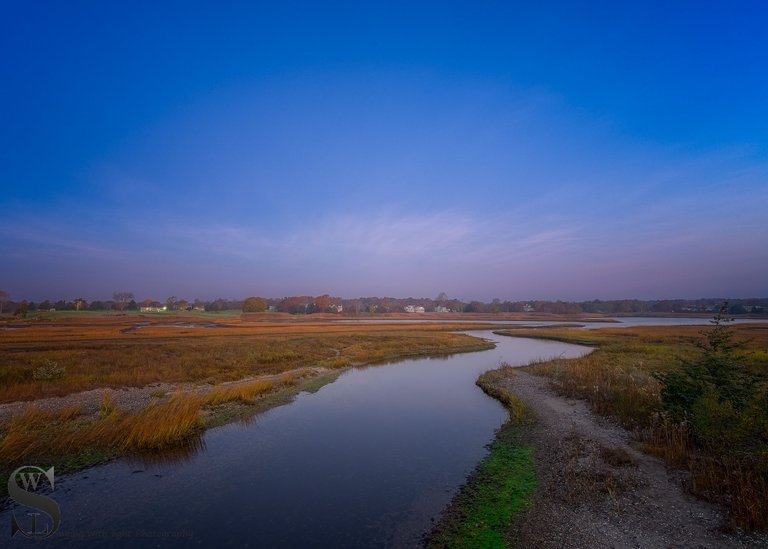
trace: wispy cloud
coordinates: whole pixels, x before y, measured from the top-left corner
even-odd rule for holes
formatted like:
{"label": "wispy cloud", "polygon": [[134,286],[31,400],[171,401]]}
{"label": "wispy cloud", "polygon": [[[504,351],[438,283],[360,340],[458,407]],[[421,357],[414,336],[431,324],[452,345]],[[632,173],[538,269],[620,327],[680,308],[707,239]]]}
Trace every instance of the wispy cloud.
{"label": "wispy cloud", "polygon": [[89,258],[104,258],[117,255],[122,252],[115,248],[98,244],[68,229],[64,226],[32,220],[29,220],[20,226],[16,223],[0,225],[0,232],[6,245],[18,255],[38,254],[42,252],[55,255],[77,255]]}
{"label": "wispy cloud", "polygon": [[266,256],[272,261],[285,261],[292,257],[295,262],[327,257],[329,262],[365,261],[380,264],[397,264],[403,261],[436,261],[460,264],[472,261],[485,264],[514,256],[536,257],[562,252],[578,240],[577,229],[571,226],[540,227],[529,220],[472,216],[451,211],[424,214],[402,214],[389,212],[330,215],[302,224],[275,230],[243,225],[203,224],[188,225],[173,223],[162,229],[155,227],[146,230],[145,239],[153,236],[178,253],[204,252],[250,261],[262,261]]}

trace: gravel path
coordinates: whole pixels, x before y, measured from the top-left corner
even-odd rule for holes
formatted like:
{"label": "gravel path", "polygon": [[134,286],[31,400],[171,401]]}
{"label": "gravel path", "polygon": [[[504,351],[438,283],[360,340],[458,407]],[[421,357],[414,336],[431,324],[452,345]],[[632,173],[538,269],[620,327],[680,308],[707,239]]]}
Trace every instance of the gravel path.
{"label": "gravel path", "polygon": [[518,370],[512,378],[504,380],[505,388],[522,398],[536,413],[538,421],[530,430],[531,443],[536,449],[536,467],[540,484],[532,508],[518,518],[512,529],[515,546],[530,548],[587,548],[604,547],[627,548],[663,548],[768,547],[768,538],[726,534],[719,529],[722,517],[717,507],[688,495],[683,489],[681,473],[668,470],[663,462],[636,449],[631,434],[619,426],[591,412],[585,402],[556,396],[549,388],[547,380]]}

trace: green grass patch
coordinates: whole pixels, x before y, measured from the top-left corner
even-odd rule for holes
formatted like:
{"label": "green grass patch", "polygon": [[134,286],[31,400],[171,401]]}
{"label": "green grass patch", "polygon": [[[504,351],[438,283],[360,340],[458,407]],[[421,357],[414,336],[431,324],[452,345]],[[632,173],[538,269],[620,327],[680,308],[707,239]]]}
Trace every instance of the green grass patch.
{"label": "green grass patch", "polygon": [[499,432],[490,449],[489,455],[482,461],[427,540],[427,547],[488,548],[505,548],[508,530],[514,515],[528,507],[537,485],[533,460],[533,448],[520,444],[517,429],[512,423],[507,423]]}
{"label": "green grass patch", "polygon": [[534,449],[521,442],[522,429],[533,421],[533,413],[523,401],[504,387],[504,383],[515,376],[514,368],[503,362],[499,368],[486,372],[479,377],[476,383],[485,393],[501,402],[510,413],[509,421],[498,431],[487,456],[477,467],[459,494],[452,502],[426,540],[427,547],[486,548],[506,548],[509,529],[514,515],[526,509],[530,504],[537,485],[533,459]]}

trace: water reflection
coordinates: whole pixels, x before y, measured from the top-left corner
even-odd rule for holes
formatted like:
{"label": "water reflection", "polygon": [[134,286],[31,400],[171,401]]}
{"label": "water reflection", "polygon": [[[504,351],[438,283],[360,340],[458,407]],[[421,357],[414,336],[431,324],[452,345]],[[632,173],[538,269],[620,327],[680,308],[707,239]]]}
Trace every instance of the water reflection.
{"label": "water reflection", "polygon": [[[506,411],[474,385],[478,375],[503,361],[520,365],[539,358],[580,356],[588,349],[559,342],[502,337],[486,331],[472,334],[497,341],[497,348],[485,351],[350,369],[315,393],[301,393],[293,403],[272,409],[241,424],[231,424],[205,432],[198,447],[190,446],[178,455],[136,456],[59,479],[54,496],[62,511],[62,530],[45,545],[56,547],[78,547],[89,532],[101,533],[88,538],[88,547],[360,547],[419,546],[420,538],[483,456],[495,430],[507,419]],[[185,532],[189,536],[154,538],[144,537],[136,532]],[[27,546],[27,541],[14,539],[14,545]],[[7,513],[2,513],[0,523],[10,520]]]}
{"label": "water reflection", "polygon": [[[126,462],[132,466],[145,468],[162,465],[180,465],[184,463],[192,461],[199,452],[204,452],[206,448],[204,436],[200,433],[189,438],[174,446],[158,450],[150,450],[133,453],[125,457]],[[252,422],[254,417],[250,416],[247,421]],[[244,418],[243,425],[247,424]]]}

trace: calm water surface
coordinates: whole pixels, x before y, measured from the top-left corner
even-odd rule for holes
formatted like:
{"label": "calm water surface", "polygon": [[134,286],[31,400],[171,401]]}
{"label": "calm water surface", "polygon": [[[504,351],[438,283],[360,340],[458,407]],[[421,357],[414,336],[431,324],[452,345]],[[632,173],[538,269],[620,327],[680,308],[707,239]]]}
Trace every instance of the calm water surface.
{"label": "calm water surface", "polygon": [[[586,329],[615,328],[641,326],[705,325],[710,325],[713,317],[619,317],[607,318],[602,321],[593,321],[581,319],[553,321],[518,320],[472,320],[452,319],[454,320],[424,318],[420,319],[356,319],[335,321],[341,323],[381,323],[404,324],[431,323],[460,324],[489,324],[542,327],[565,324],[581,324]],[[737,324],[761,322],[766,322],[766,319],[748,319],[736,318],[731,321],[732,324]]]}
{"label": "calm water surface", "polygon": [[[472,332],[476,335],[497,341],[497,349],[442,358],[413,360],[350,370],[314,394],[303,393],[292,403],[256,416],[249,424],[232,424],[205,432],[202,448],[183,459],[151,464],[133,460],[121,460],[58,480],[53,496],[61,508],[62,528],[43,544],[58,547],[357,547],[417,546],[421,537],[487,451],[485,447],[506,418],[505,410],[473,384],[480,373],[506,361],[518,365],[540,358],[581,356],[589,349],[563,343],[493,336],[492,332]],[[8,512],[0,514],[0,528],[9,527],[10,517]],[[33,546],[15,537],[11,544]]]}

